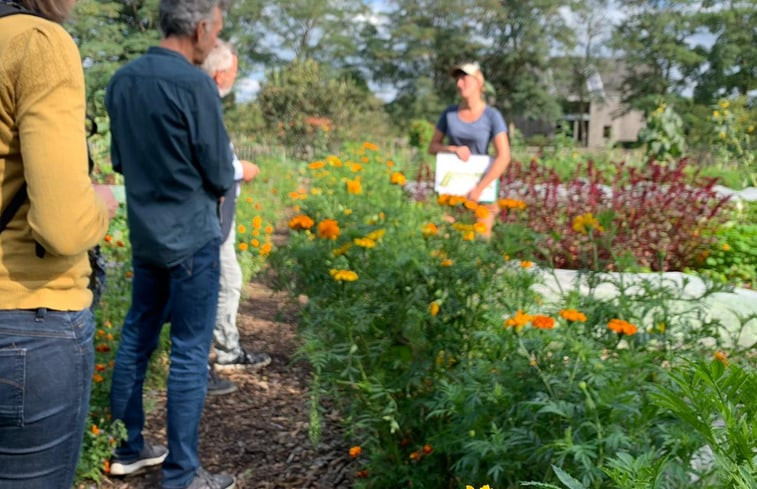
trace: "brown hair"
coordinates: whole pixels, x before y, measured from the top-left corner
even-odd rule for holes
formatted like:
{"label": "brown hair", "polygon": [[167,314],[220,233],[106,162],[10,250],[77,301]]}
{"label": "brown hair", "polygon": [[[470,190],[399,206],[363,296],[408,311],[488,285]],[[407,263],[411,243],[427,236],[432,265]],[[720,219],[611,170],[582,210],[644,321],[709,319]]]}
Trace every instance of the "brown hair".
{"label": "brown hair", "polygon": [[66,0],[16,0],[19,4],[28,9],[36,11],[44,17],[55,22],[61,23],[69,17],[73,3]]}

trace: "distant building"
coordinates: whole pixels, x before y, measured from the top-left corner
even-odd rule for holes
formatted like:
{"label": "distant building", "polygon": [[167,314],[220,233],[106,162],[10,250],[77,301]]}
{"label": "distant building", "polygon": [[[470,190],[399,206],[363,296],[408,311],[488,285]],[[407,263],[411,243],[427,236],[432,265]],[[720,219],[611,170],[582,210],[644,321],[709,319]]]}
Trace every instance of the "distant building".
{"label": "distant building", "polygon": [[[645,125],[643,113],[637,110],[630,110],[621,104],[621,85],[625,69],[621,61],[608,61],[606,67],[590,76],[587,81],[586,91],[583,102],[580,95],[571,91],[565,86],[555,86],[554,91],[562,100],[563,116],[557,121],[545,121],[517,118],[513,121],[526,138],[539,134],[550,137],[558,130],[563,130],[574,138],[580,145],[593,148],[606,146],[630,144],[637,141],[639,132]],[[568,80],[564,72],[558,76],[550,76],[550,79]]]}

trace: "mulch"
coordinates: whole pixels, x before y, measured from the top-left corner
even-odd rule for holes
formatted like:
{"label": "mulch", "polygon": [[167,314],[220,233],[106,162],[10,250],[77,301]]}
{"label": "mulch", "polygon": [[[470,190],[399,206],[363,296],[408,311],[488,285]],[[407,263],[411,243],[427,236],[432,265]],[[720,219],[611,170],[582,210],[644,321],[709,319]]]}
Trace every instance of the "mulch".
{"label": "mulch", "polygon": [[[297,306],[286,294],[273,291],[262,282],[254,282],[246,286],[238,320],[242,345],[249,350],[267,352],[272,358],[271,364],[259,372],[238,372],[222,375],[234,381],[239,388],[236,392],[222,396],[208,396],[201,423],[199,450],[201,463],[210,472],[232,473],[237,479],[236,489],[335,489],[351,487],[355,470],[348,455],[349,447],[343,438],[338,413],[332,410],[324,415],[321,439],[317,446],[313,446],[308,436],[310,368],[306,363],[293,358],[298,345],[296,330]],[[145,431],[147,438],[165,444],[165,391],[149,396],[154,407],[149,411]],[[119,489],[160,488],[161,474],[158,468],[142,474],[121,479],[113,477],[104,480],[101,487]]]}

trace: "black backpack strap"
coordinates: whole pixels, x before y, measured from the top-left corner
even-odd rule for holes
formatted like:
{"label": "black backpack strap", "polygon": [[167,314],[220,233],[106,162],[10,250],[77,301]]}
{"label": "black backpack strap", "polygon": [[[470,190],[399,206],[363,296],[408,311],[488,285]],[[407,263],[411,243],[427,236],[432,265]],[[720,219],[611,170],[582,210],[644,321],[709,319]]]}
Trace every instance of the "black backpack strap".
{"label": "black backpack strap", "polygon": [[17,3],[12,1],[6,0],[0,0],[0,17],[4,17],[9,15],[20,14],[25,14],[30,15],[41,16],[38,12],[28,9]]}
{"label": "black backpack strap", "polygon": [[13,217],[27,198],[27,194],[26,183],[24,182],[21,187],[13,197],[9,204],[0,216],[0,233],[4,230],[10,222]]}

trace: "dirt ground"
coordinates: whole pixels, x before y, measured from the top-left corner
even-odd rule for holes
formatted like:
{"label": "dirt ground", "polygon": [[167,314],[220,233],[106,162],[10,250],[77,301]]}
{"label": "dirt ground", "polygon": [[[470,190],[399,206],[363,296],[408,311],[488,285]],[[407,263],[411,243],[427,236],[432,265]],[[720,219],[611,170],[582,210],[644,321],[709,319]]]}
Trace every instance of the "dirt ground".
{"label": "dirt ground", "polygon": [[[346,443],[341,436],[338,414],[332,411],[325,416],[320,444],[314,448],[308,437],[309,397],[308,389],[309,367],[304,362],[292,360],[297,347],[296,328],[296,306],[282,293],[275,293],[261,282],[247,284],[238,319],[242,345],[249,350],[267,352],[272,358],[271,364],[259,372],[239,372],[222,375],[234,381],[239,388],[236,392],[222,396],[208,396],[200,428],[199,452],[201,463],[209,472],[227,472],[237,477],[237,489],[329,489],[350,487],[355,469],[351,464]],[[113,477],[104,481],[101,487],[119,489],[160,488],[161,475],[158,468],[143,474],[121,479]],[[146,432],[148,438],[165,444],[165,392],[157,393],[157,401],[148,416]]]}

